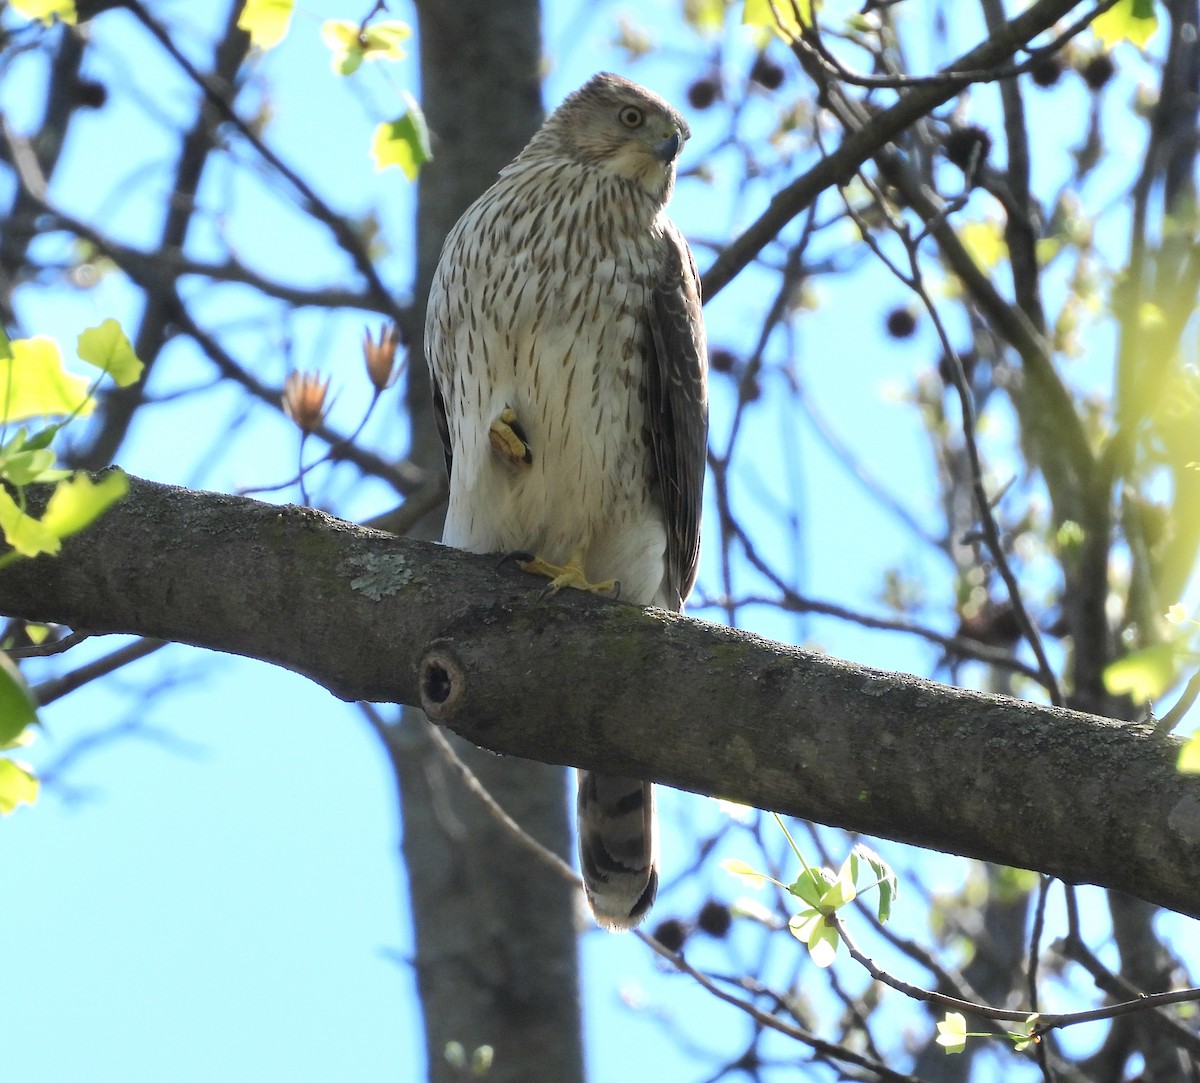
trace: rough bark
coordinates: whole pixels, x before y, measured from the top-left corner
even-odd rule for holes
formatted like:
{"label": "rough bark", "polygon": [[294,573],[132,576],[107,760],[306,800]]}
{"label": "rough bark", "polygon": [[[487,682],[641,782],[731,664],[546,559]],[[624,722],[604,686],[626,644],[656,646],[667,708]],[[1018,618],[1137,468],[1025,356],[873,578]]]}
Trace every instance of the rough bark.
{"label": "rough bark", "polygon": [[[1106,719],[853,665],[705,622],[573,594],[539,602],[540,583],[491,559],[358,528],[317,512],[133,481],[130,495],[84,533],[68,540],[60,557],[19,562],[0,571],[0,612],[99,632],[133,632],[260,658],[305,674],[343,698],[420,704],[440,722],[479,745],[510,755],[631,775],[900,841],[1048,873],[1073,883],[1098,883],[1200,917],[1200,779],[1175,770],[1179,742],[1151,726]],[[37,488],[30,493],[35,508],[46,492]]]}

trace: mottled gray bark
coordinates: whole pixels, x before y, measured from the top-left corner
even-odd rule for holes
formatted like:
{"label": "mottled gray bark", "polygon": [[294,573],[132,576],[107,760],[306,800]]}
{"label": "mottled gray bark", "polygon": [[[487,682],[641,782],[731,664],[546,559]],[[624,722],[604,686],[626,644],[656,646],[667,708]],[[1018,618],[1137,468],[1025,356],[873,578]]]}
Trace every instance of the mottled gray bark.
{"label": "mottled gray bark", "polygon": [[[129,496],[83,534],[68,540],[61,558],[20,562],[0,571],[0,612],[100,632],[135,632],[260,658],[306,674],[343,698],[422,704],[461,736],[497,752],[648,779],[909,843],[1053,874],[1068,881],[1101,884],[1200,917],[1200,777],[1180,775],[1174,766],[1180,742],[1146,725],[1110,720],[852,665],[724,627],[575,594],[539,602],[540,582],[483,557],[357,528],[311,510],[268,506],[245,498],[192,492],[135,480]],[[502,897],[474,854],[456,859],[485,881],[490,905]],[[45,498],[45,487],[32,488],[32,505]]]}

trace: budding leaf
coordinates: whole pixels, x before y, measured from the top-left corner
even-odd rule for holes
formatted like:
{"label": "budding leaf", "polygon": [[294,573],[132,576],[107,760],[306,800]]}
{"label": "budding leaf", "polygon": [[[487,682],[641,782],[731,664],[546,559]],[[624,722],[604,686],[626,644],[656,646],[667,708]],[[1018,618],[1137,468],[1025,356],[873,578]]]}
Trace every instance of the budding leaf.
{"label": "budding leaf", "polygon": [[795,937],[806,944],[812,961],[817,966],[823,969],[829,967],[834,961],[838,944],[838,935],[836,929],[827,920],[825,914],[815,909],[809,909],[798,913],[789,920],[789,929]]}
{"label": "budding leaf", "polygon": [[400,44],[412,35],[411,27],[401,21],[385,21],[365,26],[349,20],[327,20],[322,26],[322,37],[332,54],[332,65],[334,73],[348,76],[356,71],[364,61],[384,59],[393,60],[404,58],[405,53]]}
{"label": "budding leaf", "polygon": [[1139,48],[1144,48],[1158,28],[1158,20],[1154,7],[1154,0],[1117,0],[1116,4],[1095,18],[1092,23],[1092,30],[1106,50],[1123,40],[1127,40]]}
{"label": "budding leaf", "polygon": [[27,725],[37,724],[36,705],[29,689],[17,667],[5,653],[0,652],[0,748],[13,744]]}
{"label": "budding leaf", "polygon": [[61,539],[84,529],[127,493],[129,485],[128,476],[118,469],[109,473],[98,483],[94,483],[86,473],[78,472],[70,479],[59,482],[48,502],[41,524],[56,537]]}
{"label": "budding leaf", "polygon": [[1170,685],[1174,679],[1176,671],[1177,649],[1175,644],[1167,642],[1155,644],[1130,653],[1106,666],[1103,673],[1104,684],[1108,692],[1113,695],[1129,694],[1137,703],[1157,699]]}
{"label": "budding leaf", "polygon": [[122,387],[131,385],[140,378],[144,365],[137,357],[130,342],[117,320],[109,318],[96,327],[85,330],[78,337],[77,353],[80,359],[105,371]]}
{"label": "budding leaf", "polygon": [[30,338],[13,340],[10,344],[10,357],[0,357],[0,424],[29,418],[91,413],[93,409],[87,381],[66,371],[58,344],[48,336],[35,336]]}
{"label": "budding leaf", "polygon": [[1196,733],[1186,741],[1181,750],[1177,762],[1177,768],[1182,773],[1193,773],[1200,774],[1200,733]]}
{"label": "budding leaf", "polygon": [[944,1020],[937,1024],[937,1032],[936,1042],[945,1047],[948,1054],[961,1053],[965,1047],[966,1031],[965,1017],[961,1013],[953,1012],[947,1014]]}
{"label": "budding leaf", "polygon": [[419,105],[406,92],[403,96],[408,110],[394,121],[381,123],[375,128],[370,152],[377,172],[393,166],[399,167],[410,181],[415,180],[422,165],[432,158],[427,126]]}
{"label": "budding leaf", "polygon": [[743,861],[736,859],[726,859],[720,862],[722,868],[726,871],[740,879],[748,885],[758,889],[765,885],[765,877]]}
{"label": "budding leaf", "polygon": [[39,781],[27,766],[12,760],[0,758],[0,816],[7,815],[20,805],[25,804],[32,805],[36,800],[40,786]]}
{"label": "budding leaf", "polygon": [[[789,2],[771,4],[771,0],[746,0],[743,12],[743,25],[767,28],[789,42],[801,36],[805,26],[812,26],[811,0],[801,0],[794,6]],[[799,21],[796,17],[798,11]]]}
{"label": "budding leaf", "polygon": [[274,47],[284,40],[288,32],[296,0],[246,0],[237,22],[237,27],[249,34],[252,45],[265,51]]}
{"label": "budding leaf", "polygon": [[822,869],[814,869],[810,868],[801,873],[795,881],[788,887],[788,891],[813,908],[820,908],[824,903],[825,895],[833,880],[832,876]]}
{"label": "budding leaf", "polygon": [[57,536],[41,522],[23,511],[6,489],[0,487],[0,529],[5,539],[15,552],[23,556],[31,557],[43,554],[55,555],[62,546]]}

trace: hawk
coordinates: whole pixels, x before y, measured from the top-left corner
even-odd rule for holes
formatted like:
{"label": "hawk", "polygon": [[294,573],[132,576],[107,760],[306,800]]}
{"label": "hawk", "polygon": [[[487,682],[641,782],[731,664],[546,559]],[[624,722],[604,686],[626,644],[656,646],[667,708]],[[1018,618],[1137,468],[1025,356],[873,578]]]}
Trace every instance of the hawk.
{"label": "hawk", "polygon": [[[446,240],[431,288],[425,332],[437,416],[451,479],[444,543],[475,552],[520,552],[524,569],[550,578],[550,592],[566,587],[613,594],[628,602],[680,611],[696,579],[707,437],[706,347],[697,270],[686,241],[664,212],[675,183],[675,162],[691,130],[664,99],[621,77],[603,72],[565,99],[498,179],[464,214]],[[654,901],[658,879],[652,787],[640,780],[583,771],[578,782],[579,852],[586,894],[598,924],[614,931],[633,928]]]}

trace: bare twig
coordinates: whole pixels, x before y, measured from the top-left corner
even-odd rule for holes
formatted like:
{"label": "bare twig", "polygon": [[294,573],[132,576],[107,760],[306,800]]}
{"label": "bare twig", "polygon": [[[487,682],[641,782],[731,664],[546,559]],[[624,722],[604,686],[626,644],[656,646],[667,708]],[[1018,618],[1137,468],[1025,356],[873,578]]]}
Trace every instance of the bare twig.
{"label": "bare twig", "polygon": [[670,951],[650,935],[638,930],[635,934],[654,951],[681,972],[691,977],[712,995],[744,1012],[758,1023],[803,1043],[825,1058],[858,1066],[875,1074],[879,1079],[897,1083],[922,1083],[917,1077],[895,1071],[880,1063],[839,1045],[820,1039],[799,1027],[784,1021],[755,1005],[724,990],[705,974],[688,963],[682,954]]}
{"label": "bare twig", "polygon": [[[1000,1008],[989,1005],[967,1001],[908,983],[884,970],[862,951],[846,931],[845,923],[834,913],[826,918],[837,930],[852,957],[875,979],[913,999],[933,1003],[950,1010],[992,1020],[1024,1022],[1032,1012]],[[1039,1013],[1034,1032],[1038,1034],[1082,1023],[1146,1012],[1162,1006],[1200,1001],[1200,987],[1137,996],[1138,998],[1086,1011],[1073,1013]]]}
{"label": "bare twig", "polygon": [[1189,680],[1178,700],[1163,717],[1156,722],[1157,728],[1163,732],[1170,732],[1176,728],[1190,710],[1200,693],[1200,672],[1196,672]]}
{"label": "bare twig", "polygon": [[90,633],[81,631],[74,631],[55,640],[22,647],[7,648],[6,652],[11,658],[20,659],[51,656],[64,653],[90,637]]}
{"label": "bare twig", "polygon": [[167,642],[163,640],[144,638],[120,648],[105,656],[58,677],[47,680],[33,687],[32,693],[39,706],[45,706],[90,682],[107,675],[166,646]]}
{"label": "bare twig", "polygon": [[[180,49],[167,28],[154,17],[139,0],[125,0],[125,5],[156,39],[165,50],[201,91],[212,108],[238,131],[239,135],[287,182],[303,201],[308,212],[327,227],[336,241],[347,253],[373,293],[385,302],[392,294],[379,277],[365,246],[344,217],[332,209],[299,174],[280,158],[236,111],[225,86],[218,84],[197,69]],[[398,322],[402,315],[395,305],[382,310]]]}
{"label": "bare twig", "polygon": [[432,742],[447,763],[459,776],[464,785],[484,806],[490,815],[524,848],[566,882],[578,888],[582,887],[581,879],[567,862],[530,835],[503,809],[469,767],[457,754],[445,736],[436,725],[430,724],[428,732]]}
{"label": "bare twig", "polygon": [[[942,84],[909,87],[894,105],[873,115],[860,129],[849,133],[836,152],[820,161],[814,168],[775,194],[765,212],[729,246],[724,249],[702,278],[703,294],[707,301],[724,287],[822,191],[855,174],[859,167],[911,125],[959,93],[960,84],[952,81]],[[1003,63],[1038,34],[1050,28],[1076,5],[1077,0],[1039,0],[1005,24],[1004,33],[992,35],[946,67],[950,70],[986,70]]]}

